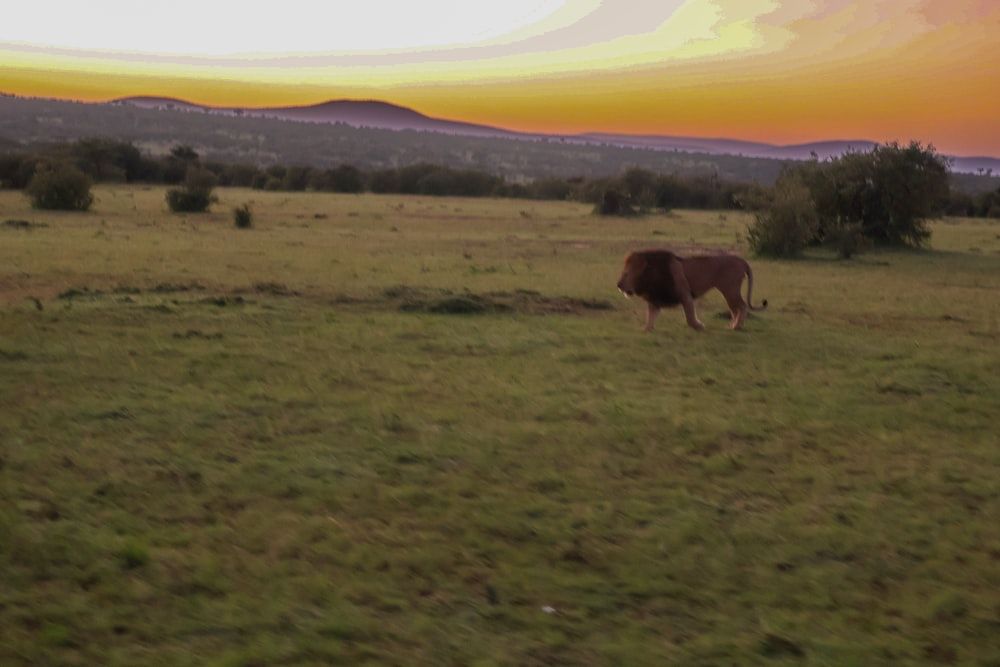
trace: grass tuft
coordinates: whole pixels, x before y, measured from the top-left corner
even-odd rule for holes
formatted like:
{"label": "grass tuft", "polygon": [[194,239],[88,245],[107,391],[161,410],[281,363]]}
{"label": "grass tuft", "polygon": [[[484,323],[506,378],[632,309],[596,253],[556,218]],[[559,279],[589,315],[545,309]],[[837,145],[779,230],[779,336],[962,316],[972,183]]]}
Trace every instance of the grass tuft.
{"label": "grass tuft", "polygon": [[123,569],[130,570],[145,566],[150,562],[150,557],[147,549],[139,544],[128,542],[118,551],[118,557]]}

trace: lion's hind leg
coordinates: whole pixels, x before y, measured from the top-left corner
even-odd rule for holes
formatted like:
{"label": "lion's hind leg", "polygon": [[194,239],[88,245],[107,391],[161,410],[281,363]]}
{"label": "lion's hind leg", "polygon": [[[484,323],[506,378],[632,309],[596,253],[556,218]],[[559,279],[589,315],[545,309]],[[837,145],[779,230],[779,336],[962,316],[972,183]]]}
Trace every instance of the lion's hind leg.
{"label": "lion's hind leg", "polygon": [[731,314],[730,330],[738,330],[742,328],[745,322],[749,308],[748,304],[745,302],[738,291],[734,294],[724,294],[728,306]]}
{"label": "lion's hind leg", "polygon": [[748,308],[747,304],[743,303],[742,307],[735,312],[733,312],[733,317],[730,324],[730,328],[734,330],[738,330],[742,328],[745,322],[749,308]]}

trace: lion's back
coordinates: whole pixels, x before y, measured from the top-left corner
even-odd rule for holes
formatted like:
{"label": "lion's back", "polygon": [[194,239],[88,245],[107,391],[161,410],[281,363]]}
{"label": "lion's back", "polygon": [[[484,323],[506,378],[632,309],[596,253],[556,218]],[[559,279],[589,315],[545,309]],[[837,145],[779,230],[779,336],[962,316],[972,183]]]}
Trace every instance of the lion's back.
{"label": "lion's back", "polygon": [[685,275],[694,295],[700,296],[712,288],[717,288],[725,293],[734,289],[738,289],[748,269],[748,262],[738,255],[724,254],[694,256],[682,259]]}

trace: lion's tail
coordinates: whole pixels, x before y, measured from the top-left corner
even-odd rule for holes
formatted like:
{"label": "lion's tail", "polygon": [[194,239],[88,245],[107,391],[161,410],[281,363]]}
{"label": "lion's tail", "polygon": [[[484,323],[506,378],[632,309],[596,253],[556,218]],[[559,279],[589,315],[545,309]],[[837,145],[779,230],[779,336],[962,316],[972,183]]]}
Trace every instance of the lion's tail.
{"label": "lion's tail", "polygon": [[758,311],[766,309],[768,303],[766,299],[762,300],[760,307],[754,307],[752,303],[753,273],[749,263],[746,263],[747,289],[747,297],[746,299],[749,309],[753,311]]}

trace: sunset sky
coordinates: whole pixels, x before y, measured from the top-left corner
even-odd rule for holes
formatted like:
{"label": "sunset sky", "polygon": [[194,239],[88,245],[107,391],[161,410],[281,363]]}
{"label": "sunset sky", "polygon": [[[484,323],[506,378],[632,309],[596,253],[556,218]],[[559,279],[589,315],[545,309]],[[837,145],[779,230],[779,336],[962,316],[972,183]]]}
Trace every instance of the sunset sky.
{"label": "sunset sky", "polygon": [[1000,2],[996,0],[544,0],[326,0],[238,1],[232,0],[30,0],[5,6],[0,26],[0,93],[95,101],[142,95],[173,97],[204,105],[248,107],[306,105],[333,99],[378,99],[412,108],[427,115],[519,130],[567,134],[590,131],[732,138],[787,144],[831,139],[922,142],[950,155],[1000,155]]}

